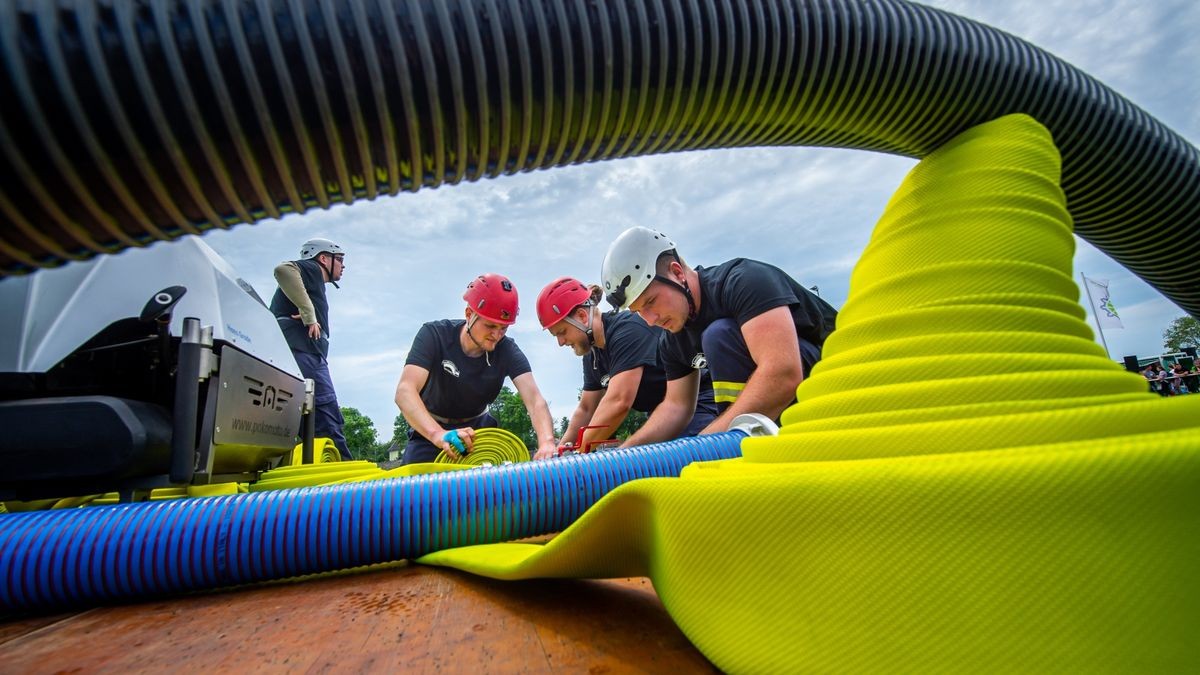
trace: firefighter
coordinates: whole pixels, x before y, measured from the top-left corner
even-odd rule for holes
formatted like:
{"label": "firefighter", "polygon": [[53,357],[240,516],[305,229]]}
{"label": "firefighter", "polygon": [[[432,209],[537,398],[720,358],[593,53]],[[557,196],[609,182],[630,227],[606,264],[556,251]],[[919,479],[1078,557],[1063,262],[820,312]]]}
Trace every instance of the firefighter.
{"label": "firefighter", "polygon": [[403,464],[432,462],[442,450],[452,459],[472,450],[475,429],[499,426],[497,421],[487,410],[499,394],[506,378],[511,380],[529,414],[539,444],[534,459],[549,458],[557,454],[552,417],[548,406],[534,379],[528,359],[506,332],[517,319],[519,306],[517,289],[506,276],[490,273],[481,275],[470,282],[463,296],[466,303],[463,319],[446,319],[424,323],[415,337],[396,389],[395,401],[411,428],[403,457]]}
{"label": "firefighter", "polygon": [[345,271],[345,249],[327,238],[313,238],[301,246],[300,259],[282,263],[273,270],[278,286],[270,305],[302,374],[315,382],[315,436],[331,438],[344,460],[352,459],[343,431],[344,424],[328,365],[330,327],[326,284],[332,283],[336,288]]}
{"label": "firefighter", "polygon": [[[657,349],[662,330],[648,325],[634,314],[626,311],[603,312],[599,304],[602,292],[599,286],[586,286],[577,279],[563,276],[544,287],[537,300],[536,309],[541,326],[557,339],[559,346],[569,346],[583,361],[583,392],[560,443],[560,451],[576,439],[579,430],[588,427],[576,445],[585,450],[594,443],[611,438],[632,409],[649,414],[662,402],[666,391],[666,378],[663,370],[657,363]],[[682,435],[695,435],[716,417],[711,380],[703,370],[694,413]]]}
{"label": "firefighter", "polygon": [[643,227],[630,227],[610,245],[601,267],[605,294],[612,306],[637,312],[645,322],[668,331],[657,353],[668,378],[665,399],[642,428],[627,440],[627,446],[674,437],[691,419],[702,367],[710,370],[720,415],[700,433],[726,432],[733,418],[742,413],[760,413],[776,420],[795,399],[796,388],[820,358],[824,341],[833,330],[838,311],[777,267],[741,257],[714,266],[692,268],[680,257],[672,240],[663,233]]}

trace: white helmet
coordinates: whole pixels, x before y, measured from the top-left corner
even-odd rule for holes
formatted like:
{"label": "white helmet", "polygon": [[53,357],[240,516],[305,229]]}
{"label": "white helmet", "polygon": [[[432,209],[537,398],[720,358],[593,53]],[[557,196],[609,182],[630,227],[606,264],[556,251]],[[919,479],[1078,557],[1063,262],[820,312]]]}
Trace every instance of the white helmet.
{"label": "white helmet", "polygon": [[305,242],[301,247],[300,254],[302,260],[314,258],[321,253],[325,252],[334,255],[345,255],[344,249],[332,241],[324,238],[314,238]]}
{"label": "white helmet", "polygon": [[607,300],[615,309],[625,309],[641,295],[656,277],[656,263],[661,253],[675,249],[675,245],[664,233],[637,225],[622,232],[610,246],[602,264],[602,279]]}

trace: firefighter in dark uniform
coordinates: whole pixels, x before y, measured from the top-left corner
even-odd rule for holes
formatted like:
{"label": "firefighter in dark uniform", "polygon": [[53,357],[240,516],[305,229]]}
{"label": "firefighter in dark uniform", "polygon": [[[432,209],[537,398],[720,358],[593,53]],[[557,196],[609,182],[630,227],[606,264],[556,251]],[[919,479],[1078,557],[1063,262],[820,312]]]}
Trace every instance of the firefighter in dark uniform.
{"label": "firefighter in dark uniform", "polygon": [[505,331],[516,321],[519,305],[517,291],[508,278],[498,274],[484,274],[471,281],[463,297],[466,302],[465,319],[432,321],[423,325],[414,340],[396,389],[395,401],[411,428],[403,457],[403,464],[432,462],[442,450],[451,458],[472,450],[475,429],[499,426],[496,420],[487,410],[499,394],[506,378],[510,379],[528,411],[539,444],[534,459],[548,458],[557,454],[551,412],[535,381],[527,358]]}
{"label": "firefighter in dark uniform", "polygon": [[281,263],[273,270],[278,286],[270,305],[303,376],[315,382],[315,436],[331,438],[344,460],[352,459],[343,432],[344,422],[328,367],[329,338],[330,334],[326,283],[332,283],[336,287],[344,272],[344,249],[328,239],[314,238],[302,244],[299,260]]}
{"label": "firefighter in dark uniform", "polygon": [[[634,314],[626,311],[602,312],[598,304],[603,291],[597,286],[588,287],[575,278],[562,277],[545,286],[537,299],[537,311],[540,323],[563,346],[570,346],[576,355],[583,357],[583,392],[560,442],[560,450],[568,442],[575,443],[579,430],[587,426],[597,427],[585,430],[579,446],[585,449],[595,442],[611,438],[632,409],[650,414],[662,402],[666,391],[666,380],[663,369],[656,363],[660,330],[648,325]],[[694,414],[682,434],[691,437],[709,425],[717,414],[711,380],[706,369],[702,375]]]}
{"label": "firefighter in dark uniform", "polygon": [[636,226],[623,232],[611,245],[601,266],[605,292],[610,304],[636,312],[649,324],[665,328],[659,347],[659,359],[668,381],[665,399],[644,426],[625,443],[629,446],[673,438],[692,416],[701,367],[709,367],[720,414],[702,433],[725,432],[736,415],[758,412],[776,420],[795,399],[796,388],[820,358],[822,345],[835,326],[836,310],[777,267],[741,257],[712,267],[690,268],[678,254],[674,243],[663,233]]}

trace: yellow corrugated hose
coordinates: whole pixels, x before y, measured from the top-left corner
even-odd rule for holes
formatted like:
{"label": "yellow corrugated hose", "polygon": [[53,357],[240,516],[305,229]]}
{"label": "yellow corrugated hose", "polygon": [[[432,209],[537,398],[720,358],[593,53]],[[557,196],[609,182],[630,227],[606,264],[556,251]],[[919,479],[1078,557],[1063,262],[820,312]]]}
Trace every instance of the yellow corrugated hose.
{"label": "yellow corrugated hose", "polygon": [[726,672],[930,672],[964,671],[1083,672],[1200,670],[1200,575],[1200,395],[1162,399],[1147,393],[1146,382],[1108,359],[1085,323],[1071,271],[1074,241],[1060,181],[1060,157],[1046,128],[1027,116],[1013,115],[967,130],[917,164],[891,199],[851,279],[849,299],[811,377],[800,386],[778,437],[747,438],[740,459],[691,466],[678,478],[635,481],[608,494],[562,535],[545,545],[502,544],[455,549],[426,555],[420,562],[457,567],[496,578],[649,576],[673,618],[705,655]]}

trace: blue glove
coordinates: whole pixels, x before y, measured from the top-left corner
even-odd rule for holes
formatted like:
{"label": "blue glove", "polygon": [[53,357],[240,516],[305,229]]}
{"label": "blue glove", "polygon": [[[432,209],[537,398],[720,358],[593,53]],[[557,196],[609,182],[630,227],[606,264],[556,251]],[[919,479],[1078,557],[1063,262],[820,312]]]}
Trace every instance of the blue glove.
{"label": "blue glove", "polygon": [[442,439],[448,441],[454,445],[459,453],[465,455],[467,452],[466,448],[458,433],[458,429],[453,429],[445,432]]}

